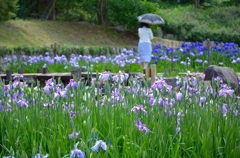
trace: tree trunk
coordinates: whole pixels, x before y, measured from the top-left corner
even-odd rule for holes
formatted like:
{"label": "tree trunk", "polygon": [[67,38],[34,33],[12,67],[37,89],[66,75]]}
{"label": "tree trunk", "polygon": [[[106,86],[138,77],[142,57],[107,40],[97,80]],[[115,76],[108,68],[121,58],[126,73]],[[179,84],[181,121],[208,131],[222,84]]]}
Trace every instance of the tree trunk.
{"label": "tree trunk", "polygon": [[97,13],[98,23],[104,25],[106,25],[106,17],[107,9],[106,11],[107,0],[97,0]]}
{"label": "tree trunk", "polygon": [[52,8],[52,20],[56,20],[56,15],[55,4],[56,0],[54,0]]}
{"label": "tree trunk", "polygon": [[195,7],[196,9],[200,8],[200,0],[195,0]]}

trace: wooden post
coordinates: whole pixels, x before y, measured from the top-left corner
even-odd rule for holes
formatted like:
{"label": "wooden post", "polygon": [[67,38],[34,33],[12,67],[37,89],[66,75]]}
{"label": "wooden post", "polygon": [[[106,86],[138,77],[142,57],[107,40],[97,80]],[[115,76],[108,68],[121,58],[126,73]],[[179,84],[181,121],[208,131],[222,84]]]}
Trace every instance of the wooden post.
{"label": "wooden post", "polygon": [[10,70],[6,70],[6,79],[8,82],[12,81],[12,71]]}
{"label": "wooden post", "polygon": [[56,57],[57,53],[57,50],[60,46],[56,43],[55,43],[51,45],[51,49],[53,52],[54,57]]}
{"label": "wooden post", "polygon": [[152,77],[151,76],[151,69],[149,68],[147,68],[145,72],[145,76],[148,78]]}
{"label": "wooden post", "polygon": [[157,73],[156,70],[156,64],[151,64],[150,69],[151,67],[151,85],[155,82],[155,78]]}
{"label": "wooden post", "polygon": [[171,48],[170,46],[171,52],[171,69],[173,72],[173,66],[174,68],[173,63],[173,52],[174,54],[173,49],[173,42],[171,42]]}
{"label": "wooden post", "polygon": [[214,41],[210,41],[209,39],[205,42],[203,42],[203,47],[208,49],[208,66],[210,66],[210,48],[214,47]]}

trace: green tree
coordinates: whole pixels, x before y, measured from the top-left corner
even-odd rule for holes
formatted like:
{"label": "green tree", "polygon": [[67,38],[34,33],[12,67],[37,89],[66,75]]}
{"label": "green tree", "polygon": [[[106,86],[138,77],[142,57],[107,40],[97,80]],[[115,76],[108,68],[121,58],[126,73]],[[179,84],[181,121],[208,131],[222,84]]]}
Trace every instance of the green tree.
{"label": "green tree", "polygon": [[15,11],[16,12],[17,10],[17,1],[19,0],[0,0],[0,21],[6,21],[12,18],[16,17]]}
{"label": "green tree", "polygon": [[107,12],[108,24],[115,26],[122,26],[127,30],[131,30],[135,31],[135,30],[139,25],[139,23],[137,19],[138,16],[145,13],[157,13],[158,8],[159,10],[159,4],[141,0],[108,0],[107,8]]}

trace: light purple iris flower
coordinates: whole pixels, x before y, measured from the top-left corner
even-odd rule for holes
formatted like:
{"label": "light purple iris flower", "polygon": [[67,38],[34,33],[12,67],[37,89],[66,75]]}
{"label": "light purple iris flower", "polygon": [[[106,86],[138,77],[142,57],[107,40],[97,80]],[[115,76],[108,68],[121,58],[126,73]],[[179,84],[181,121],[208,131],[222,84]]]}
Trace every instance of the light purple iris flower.
{"label": "light purple iris flower", "polygon": [[48,86],[46,86],[43,88],[45,93],[48,95],[50,95],[51,91],[50,92],[50,87]]}
{"label": "light purple iris flower", "polygon": [[102,73],[101,72],[100,78],[99,76],[100,81],[107,81],[109,78],[110,77],[110,73],[106,71]]}
{"label": "light purple iris flower", "polygon": [[129,75],[127,73],[123,73],[120,71],[119,70],[118,74],[114,75],[112,78],[113,81],[121,84],[123,81],[128,79]]}
{"label": "light purple iris flower", "polygon": [[136,113],[136,111],[140,110],[141,111],[145,114],[148,112],[142,107],[144,106],[140,105],[136,105],[138,106],[134,106],[132,109],[133,112]]}
{"label": "light purple iris flower", "polygon": [[200,98],[200,106],[204,106],[203,105],[206,101],[206,97],[202,96]]}
{"label": "light purple iris flower", "polygon": [[7,103],[7,111],[12,111],[12,106]]}
{"label": "light purple iris flower", "polygon": [[237,62],[238,61],[234,60],[233,59],[232,64],[236,64]]}
{"label": "light purple iris flower", "polygon": [[225,117],[227,114],[227,104],[223,103],[222,108],[222,112]]}
{"label": "light purple iris flower", "polygon": [[187,63],[183,61],[181,61],[180,64],[186,65]]}
{"label": "light purple iris flower", "polygon": [[80,158],[84,158],[85,156],[84,152],[83,152],[77,148],[78,143],[77,142],[74,146],[74,148],[75,149],[71,150],[70,158],[75,158],[76,157]]}
{"label": "light purple iris flower", "polygon": [[224,89],[220,89],[219,92],[219,96],[224,96],[226,99],[227,95],[227,94],[232,97],[232,96],[234,92],[234,90],[227,88],[222,88]]}
{"label": "light purple iris flower", "polygon": [[176,93],[176,100],[179,101],[180,101],[182,97],[182,93],[181,92],[177,92],[179,93]]}
{"label": "light purple iris flower", "polygon": [[107,150],[107,146],[105,142],[101,140],[97,140],[94,146],[92,147],[91,148],[92,151],[98,151],[99,149],[99,147],[106,151]]}

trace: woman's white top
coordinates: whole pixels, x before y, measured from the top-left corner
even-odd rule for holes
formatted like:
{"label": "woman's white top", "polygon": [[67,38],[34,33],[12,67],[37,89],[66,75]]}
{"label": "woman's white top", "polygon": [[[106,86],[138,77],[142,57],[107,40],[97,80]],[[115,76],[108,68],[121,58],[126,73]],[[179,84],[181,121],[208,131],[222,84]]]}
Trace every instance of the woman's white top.
{"label": "woman's white top", "polygon": [[146,27],[143,27],[138,29],[138,33],[139,37],[140,37],[139,42],[147,42],[151,43],[151,41],[153,38],[153,34],[151,29]]}

